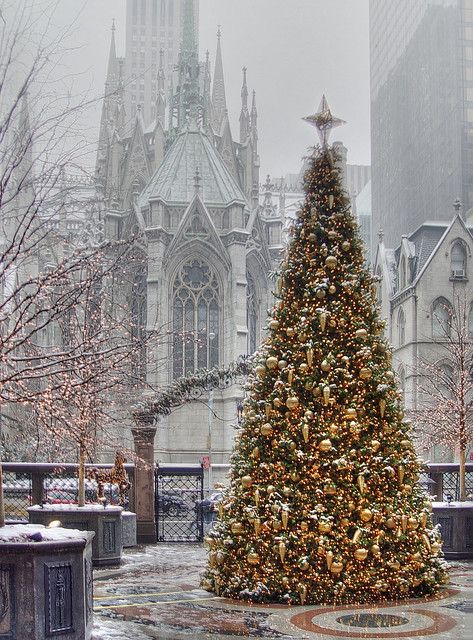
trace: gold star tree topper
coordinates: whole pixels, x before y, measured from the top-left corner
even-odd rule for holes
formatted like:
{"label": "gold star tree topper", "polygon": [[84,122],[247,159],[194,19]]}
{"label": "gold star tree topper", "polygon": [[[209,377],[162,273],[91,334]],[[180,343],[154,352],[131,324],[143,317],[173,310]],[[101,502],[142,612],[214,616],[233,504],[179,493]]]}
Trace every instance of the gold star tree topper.
{"label": "gold star tree topper", "polygon": [[320,140],[322,146],[327,146],[328,140],[332,129],[345,124],[344,120],[334,117],[332,114],[325,96],[324,94],[319,106],[319,110],[315,114],[304,117],[303,120],[317,128]]}

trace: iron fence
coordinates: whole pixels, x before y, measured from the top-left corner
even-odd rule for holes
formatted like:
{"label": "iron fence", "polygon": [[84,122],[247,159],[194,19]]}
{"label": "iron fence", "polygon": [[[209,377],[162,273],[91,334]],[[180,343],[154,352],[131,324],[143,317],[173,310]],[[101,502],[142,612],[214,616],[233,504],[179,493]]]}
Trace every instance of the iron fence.
{"label": "iron fence", "polygon": [[[56,464],[52,463],[3,463],[3,483],[5,512],[6,520],[12,522],[28,522],[27,508],[33,504],[76,503],[78,498],[78,465],[73,463]],[[132,511],[134,507],[134,494],[133,490],[134,470],[134,464],[124,465],[130,481],[130,487],[127,493],[125,506]],[[110,504],[119,504],[118,486],[106,484],[104,488],[104,496]],[[86,502],[95,502],[97,498],[97,485],[95,481],[86,480]],[[111,469],[113,465],[109,464],[87,465],[86,468],[92,467],[106,469]]]}

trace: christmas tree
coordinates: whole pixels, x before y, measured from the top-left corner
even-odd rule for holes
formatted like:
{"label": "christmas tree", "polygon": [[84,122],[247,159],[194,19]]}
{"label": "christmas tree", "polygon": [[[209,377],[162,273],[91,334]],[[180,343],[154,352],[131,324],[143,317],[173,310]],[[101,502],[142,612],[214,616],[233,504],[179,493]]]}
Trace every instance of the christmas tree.
{"label": "christmas tree", "polygon": [[418,485],[422,464],[414,450],[408,421],[404,419],[391,362],[391,351],[382,335],[383,327],[376,305],[376,283],[364,265],[363,248],[342,182],[336,154],[327,144],[328,131],[341,122],[332,116],[324,98],[318,113],[306,119],[319,129],[322,145],[315,150],[304,178],[306,197],[291,228],[292,237],[276,281],[276,302],[268,321],[268,338],[255,356],[254,371],[249,380],[243,421],[232,460],[231,484],[219,509],[219,521],[206,540],[210,547],[209,563],[202,586],[219,595],[258,602],[319,603],[366,603],[433,593],[445,579],[439,532],[432,526],[430,501]]}

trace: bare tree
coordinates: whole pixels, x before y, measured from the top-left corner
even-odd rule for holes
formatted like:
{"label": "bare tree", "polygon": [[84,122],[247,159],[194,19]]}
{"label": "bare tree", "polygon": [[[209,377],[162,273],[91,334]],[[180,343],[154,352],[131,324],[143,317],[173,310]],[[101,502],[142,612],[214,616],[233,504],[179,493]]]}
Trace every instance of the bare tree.
{"label": "bare tree", "polygon": [[429,445],[441,444],[458,451],[460,471],[460,500],[466,500],[465,477],[466,456],[468,444],[473,441],[473,340],[469,325],[469,306],[464,297],[459,295],[455,297],[453,306],[445,304],[437,307],[433,320],[437,328],[437,337],[433,337],[430,357],[422,362],[420,368],[423,372],[419,384],[420,397],[423,408],[413,413],[413,420],[419,436]]}
{"label": "bare tree", "polygon": [[[56,2],[40,3],[30,0],[0,0],[0,372],[0,415],[6,414],[15,421],[15,408],[33,409],[40,422],[49,414],[50,430],[56,428],[56,418],[65,420],[67,413],[76,418],[73,407],[82,412],[78,419],[90,421],[96,413],[90,402],[83,402],[85,391],[93,380],[100,380],[105,389],[105,376],[128,357],[131,343],[117,339],[110,341],[110,326],[105,332],[103,323],[86,332],[80,333],[81,304],[89,304],[108,278],[117,273],[130,252],[127,244],[108,242],[95,236],[93,242],[82,239],[88,224],[100,223],[101,210],[79,200],[75,208],[78,219],[68,225],[67,210],[78,189],[67,181],[67,172],[89,152],[88,142],[79,135],[79,116],[93,100],[73,96],[66,86],[66,78],[58,78],[58,64],[65,51],[63,44],[68,34],[64,32],[50,38],[51,26]],[[60,331],[75,317],[75,339],[64,340],[62,336],[51,344],[45,344],[44,334],[52,329]],[[0,527],[4,524],[2,467],[0,462]],[[60,397],[62,410],[59,417],[47,409]],[[88,327],[94,326],[89,315]],[[66,398],[70,406],[66,411]]]}

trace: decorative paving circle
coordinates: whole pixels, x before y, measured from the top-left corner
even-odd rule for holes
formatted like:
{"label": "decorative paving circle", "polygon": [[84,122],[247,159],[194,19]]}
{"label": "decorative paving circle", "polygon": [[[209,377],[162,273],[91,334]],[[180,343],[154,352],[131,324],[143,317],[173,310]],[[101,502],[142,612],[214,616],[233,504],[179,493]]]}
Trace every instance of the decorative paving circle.
{"label": "decorative paving circle", "polygon": [[409,619],[407,618],[391,614],[375,613],[356,613],[354,614],[342,616],[335,620],[339,623],[350,627],[373,628],[389,628],[404,625],[409,623]]}
{"label": "decorative paving circle", "polygon": [[[402,610],[400,615],[383,610],[370,609],[341,607],[335,607],[331,609],[312,609],[295,615],[290,618],[290,622],[299,629],[329,637],[337,637],[346,639],[355,638],[400,638],[411,639],[418,636],[428,636],[446,632],[454,628],[457,623],[453,618],[433,611],[424,609]],[[343,611],[344,615],[340,615]]]}

